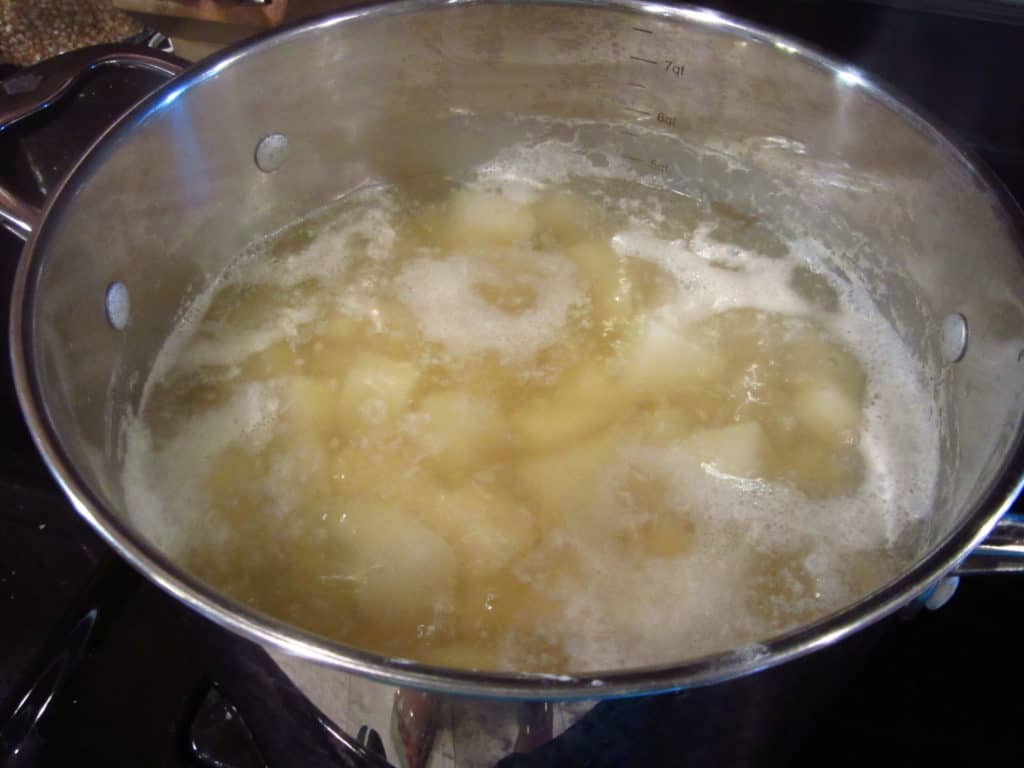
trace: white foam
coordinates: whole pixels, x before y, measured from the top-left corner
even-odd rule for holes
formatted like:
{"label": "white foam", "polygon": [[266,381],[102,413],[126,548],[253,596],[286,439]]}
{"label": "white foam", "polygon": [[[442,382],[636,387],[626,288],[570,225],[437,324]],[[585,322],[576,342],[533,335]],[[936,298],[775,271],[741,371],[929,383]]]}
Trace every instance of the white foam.
{"label": "white foam", "polygon": [[504,148],[493,158],[476,169],[477,182],[486,188],[509,193],[513,198],[531,189],[538,190],[548,185],[568,183],[573,177],[592,179],[624,179],[638,181],[644,177],[637,173],[632,162],[625,159],[622,155],[599,152],[583,152],[575,137],[569,140],[551,139],[525,145],[514,145]]}
{"label": "white foam", "polygon": [[313,216],[308,226],[315,234],[314,238],[307,246],[289,252],[275,259],[262,259],[262,250],[255,249],[252,255],[233,269],[232,280],[249,284],[267,284],[282,288],[293,287],[311,280],[329,281],[339,279],[355,257],[363,254],[375,261],[385,261],[391,257],[396,235],[393,222],[396,204],[393,198],[386,189],[378,188],[360,192],[361,204],[345,210],[340,218],[323,227]]}
{"label": "white foam", "polygon": [[[776,484],[731,478],[706,471],[683,450],[634,445],[621,449],[618,464],[607,468],[608,476],[577,531],[561,540],[580,564],[576,577],[543,587],[565,605],[565,621],[543,629],[550,640],[559,644],[570,657],[572,670],[614,669],[626,665],[662,663],[679,657],[681,648],[687,657],[722,651],[769,636],[786,625],[783,612],[821,614],[856,596],[844,579],[843,558],[852,553],[878,549],[882,544],[873,536],[874,520],[857,517],[867,499],[857,496],[810,503],[796,490]],[[614,487],[627,465],[668,478],[676,495],[675,505],[696,527],[698,539],[691,551],[681,558],[641,559],[611,549],[587,535],[591,515],[614,514],[625,529],[633,522],[616,498]],[[749,604],[755,552],[805,552],[802,565],[811,582],[808,586],[792,574],[778,576],[788,588],[776,604],[763,613],[752,612]],[[536,563],[528,561],[521,570],[528,581]],[[608,523],[604,518],[592,528],[601,529]]]}
{"label": "white foam", "polygon": [[196,336],[182,351],[176,362],[183,369],[206,367],[223,367],[237,365],[253,355],[270,347],[279,341],[298,336],[300,329],[312,322],[319,315],[319,307],[310,305],[293,308],[284,308],[255,328],[238,329],[228,328],[217,334]]}
{"label": "white foam", "polygon": [[677,299],[671,308],[680,322],[693,322],[701,320],[713,313],[744,307],[785,314],[804,314],[808,312],[807,304],[789,287],[788,280],[793,264],[790,260],[765,258],[747,253],[741,258],[730,257],[731,262],[741,262],[737,268],[722,268],[718,259],[724,247],[707,239],[705,230],[699,228],[693,239],[665,241],[648,231],[630,230],[617,233],[612,237],[612,246],[619,254],[645,260],[656,264],[677,278],[680,289]]}
{"label": "white foam", "polygon": [[572,266],[564,257],[550,253],[519,251],[504,256],[517,265],[516,279],[534,291],[535,302],[521,311],[507,311],[487,301],[477,288],[482,284],[500,285],[507,278],[488,261],[468,255],[456,254],[439,258],[424,256],[409,262],[401,271],[395,281],[398,296],[415,314],[425,339],[441,344],[455,357],[495,351],[503,360],[523,359],[552,344],[562,335],[570,310],[582,298]]}
{"label": "white foam", "polygon": [[240,441],[257,451],[268,439],[281,406],[280,399],[270,386],[258,383],[241,385],[228,402],[199,414],[165,443],[158,443],[143,420],[133,420],[127,428],[125,458],[122,481],[129,519],[137,526],[163,551],[173,556],[182,553],[201,522],[209,518],[209,501],[204,490],[204,483],[212,468],[212,461],[230,445]]}
{"label": "white foam", "polygon": [[[142,403],[144,410],[153,383],[162,380],[173,367],[185,371],[198,368],[232,366],[280,341],[294,338],[331,306],[331,296],[325,287],[340,282],[355,257],[364,255],[375,261],[386,261],[391,257],[396,234],[393,221],[396,206],[393,197],[386,189],[376,188],[361,192],[362,205],[350,207],[326,225],[321,225],[316,214],[310,217],[308,227],[315,235],[308,245],[274,258],[266,258],[266,247],[260,242],[236,260],[184,309],[175,332],[167,339],[146,382]],[[253,328],[203,326],[203,320],[217,295],[228,286],[239,285],[251,286],[268,285],[283,291],[314,281],[326,290],[319,296],[312,295],[300,306],[284,307]],[[341,302],[345,297],[332,297]]]}

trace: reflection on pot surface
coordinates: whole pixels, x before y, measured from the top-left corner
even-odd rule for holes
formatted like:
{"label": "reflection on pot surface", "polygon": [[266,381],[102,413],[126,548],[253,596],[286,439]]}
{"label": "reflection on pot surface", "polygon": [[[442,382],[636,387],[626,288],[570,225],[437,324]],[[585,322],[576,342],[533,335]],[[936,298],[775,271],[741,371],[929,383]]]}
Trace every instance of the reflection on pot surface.
{"label": "reflection on pot surface", "polygon": [[263,611],[331,638],[392,656],[466,668],[566,672],[666,663],[757,642],[841,608],[896,576],[918,553],[918,526],[933,503],[938,469],[938,431],[919,364],[855,278],[840,277],[835,256],[820,242],[747,210],[653,188],[608,157],[583,168],[570,139],[505,154],[459,181],[434,176],[357,192],[247,249],[191,306],[156,362],[139,416],[129,427],[125,483],[129,513],[136,524],[204,579]]}

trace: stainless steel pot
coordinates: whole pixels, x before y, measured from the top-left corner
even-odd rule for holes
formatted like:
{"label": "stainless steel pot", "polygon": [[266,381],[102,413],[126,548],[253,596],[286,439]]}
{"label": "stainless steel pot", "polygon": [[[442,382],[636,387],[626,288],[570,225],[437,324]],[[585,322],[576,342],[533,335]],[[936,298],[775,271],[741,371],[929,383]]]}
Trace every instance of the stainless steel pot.
{"label": "stainless steel pot", "polygon": [[[707,10],[631,1],[491,2],[416,0],[340,13],[259,38],[180,73],[124,117],[93,146],[39,212],[0,192],[3,222],[26,240],[13,295],[10,344],[19,398],[39,450],[76,509],[122,556],[164,589],[211,620],[261,645],[314,703],[344,730],[367,722],[386,735],[393,713],[422,706],[435,725],[416,742],[467,764],[487,763],[512,750],[524,719],[541,717],[543,734],[558,734],[600,700],[709,686],[725,691],[740,678],[828,647],[906,606],[956,571],[1022,570],[1020,521],[1005,515],[1022,487],[1020,449],[1024,394],[1024,267],[1019,208],[975,161],[915,112],[861,74],[797,43]],[[249,241],[361,186],[427,174],[459,175],[514,142],[565,139],[567,119],[587,153],[632,164],[650,184],[735,205],[820,238],[873,287],[880,305],[927,370],[942,428],[942,484],[929,525],[917,532],[921,556],[901,577],[839,613],[754,647],[666,666],[562,676],[456,672],[353,650],[263,616],[219,594],[179,567],[126,519],[120,482],[122,420],[135,409],[155,354],[187,304]],[[51,102],[75,75],[97,63],[78,54],[5,86],[5,126]],[[104,62],[169,68],[104,51]]]}

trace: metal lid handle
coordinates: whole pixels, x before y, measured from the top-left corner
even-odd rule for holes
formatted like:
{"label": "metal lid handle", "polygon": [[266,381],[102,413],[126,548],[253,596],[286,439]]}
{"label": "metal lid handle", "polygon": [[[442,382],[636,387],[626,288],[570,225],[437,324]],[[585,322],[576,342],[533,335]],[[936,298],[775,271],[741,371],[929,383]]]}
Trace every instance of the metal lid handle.
{"label": "metal lid handle", "polygon": [[[182,59],[147,47],[105,44],[71,51],[15,73],[0,83],[0,134],[22,120],[50,106],[69,93],[74,85],[97,68],[109,66],[145,69],[165,75],[169,78],[179,74],[188,64]],[[0,185],[0,225],[24,241],[32,234],[39,216],[39,210]]]}

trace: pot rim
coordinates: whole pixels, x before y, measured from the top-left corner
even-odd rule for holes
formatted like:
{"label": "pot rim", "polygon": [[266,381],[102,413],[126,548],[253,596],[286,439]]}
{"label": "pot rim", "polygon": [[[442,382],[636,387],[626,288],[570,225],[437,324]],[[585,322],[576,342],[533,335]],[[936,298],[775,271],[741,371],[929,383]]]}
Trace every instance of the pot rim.
{"label": "pot rim", "polygon": [[231,632],[287,654],[389,684],[471,696],[541,700],[593,699],[658,693],[727,681],[794,659],[835,643],[900,609],[957,566],[988,535],[1024,488],[1024,475],[1012,475],[1010,468],[1024,457],[1020,417],[1012,447],[1006,452],[996,478],[954,530],[908,571],[857,602],[812,623],[752,645],[676,663],[566,675],[484,672],[445,668],[360,650],[311,634],[231,600],[192,576],[103,506],[72,465],[47,414],[32,359],[32,311],[48,220],[59,220],[79,184],[115,148],[118,140],[195,86],[216,75],[237,60],[314,31],[363,19],[465,6],[497,4],[546,5],[579,5],[719,29],[741,40],[776,46],[795,58],[834,74],[845,87],[859,88],[909,122],[971,174],[1005,222],[1024,255],[1024,215],[997,177],[971,152],[962,147],[931,119],[870,77],[800,42],[721,13],[693,6],[669,6],[641,0],[402,0],[331,13],[253,38],[202,61],[156,90],[106,130],[77,162],[47,202],[20,258],[13,290],[10,321],[10,349],[16,390],[27,425],[46,465],[77,512],[134,568],[181,602]]}

